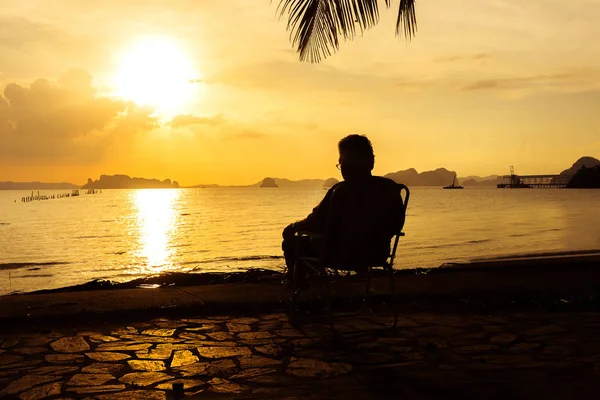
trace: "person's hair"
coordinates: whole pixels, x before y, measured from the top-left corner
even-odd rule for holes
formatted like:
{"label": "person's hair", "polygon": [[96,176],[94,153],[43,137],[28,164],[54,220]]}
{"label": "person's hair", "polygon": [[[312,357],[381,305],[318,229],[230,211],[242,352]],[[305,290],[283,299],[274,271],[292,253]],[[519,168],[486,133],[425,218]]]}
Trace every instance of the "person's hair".
{"label": "person's hair", "polygon": [[365,135],[352,134],[341,139],[338,144],[339,152],[349,154],[352,158],[356,158],[362,160],[366,163],[370,170],[372,170],[374,166],[374,153],[372,145],[369,139]]}

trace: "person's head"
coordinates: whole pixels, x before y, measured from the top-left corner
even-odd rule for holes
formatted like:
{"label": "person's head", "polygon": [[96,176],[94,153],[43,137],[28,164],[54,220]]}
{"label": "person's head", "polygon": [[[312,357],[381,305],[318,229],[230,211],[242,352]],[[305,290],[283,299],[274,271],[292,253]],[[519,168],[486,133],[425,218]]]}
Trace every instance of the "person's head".
{"label": "person's head", "polygon": [[352,134],[341,139],[338,144],[340,169],[345,180],[352,179],[358,177],[370,175],[374,165],[374,154],[371,142],[366,136],[362,135]]}

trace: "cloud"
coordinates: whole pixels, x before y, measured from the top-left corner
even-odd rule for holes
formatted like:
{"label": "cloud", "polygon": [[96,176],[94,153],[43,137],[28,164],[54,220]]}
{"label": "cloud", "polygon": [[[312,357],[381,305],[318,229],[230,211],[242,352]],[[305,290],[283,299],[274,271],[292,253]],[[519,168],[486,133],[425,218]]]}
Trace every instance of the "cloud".
{"label": "cloud", "polygon": [[456,55],[440,57],[434,61],[442,63],[448,62],[465,61],[472,61],[483,60],[489,58],[489,54],[485,53],[474,53],[476,54],[460,55]]}
{"label": "cloud", "polygon": [[220,114],[212,116],[203,117],[191,114],[178,114],[167,124],[173,128],[180,128],[188,126],[197,125],[219,125],[224,123],[225,121],[224,117]]}
{"label": "cloud", "polygon": [[461,90],[470,91],[496,89],[508,90],[531,89],[561,89],[565,90],[572,89],[575,91],[580,91],[585,90],[584,87],[592,88],[592,77],[589,71],[579,71],[577,72],[565,72],[549,74],[541,74],[533,76],[528,76],[508,78],[486,79],[476,81],[463,86]]}
{"label": "cloud", "polygon": [[27,163],[38,162],[46,163],[61,160],[68,160],[77,164],[94,162],[103,158],[110,147],[124,143],[127,137],[137,132],[151,130],[157,126],[157,122],[152,115],[153,110],[139,107],[134,103],[98,96],[92,84],[92,78],[86,71],[72,70],[56,81],[41,79],[36,80],[27,87],[9,82],[0,98],[0,158],[6,161]]}

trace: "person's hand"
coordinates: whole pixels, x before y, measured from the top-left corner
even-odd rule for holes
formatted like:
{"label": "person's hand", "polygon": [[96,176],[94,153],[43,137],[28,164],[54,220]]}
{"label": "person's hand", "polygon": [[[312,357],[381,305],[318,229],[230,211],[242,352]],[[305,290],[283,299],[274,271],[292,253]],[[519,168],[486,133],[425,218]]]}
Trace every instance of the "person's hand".
{"label": "person's hand", "polygon": [[283,230],[283,231],[282,235],[284,240],[287,240],[292,239],[296,232],[296,228],[294,223],[293,223],[289,225]]}

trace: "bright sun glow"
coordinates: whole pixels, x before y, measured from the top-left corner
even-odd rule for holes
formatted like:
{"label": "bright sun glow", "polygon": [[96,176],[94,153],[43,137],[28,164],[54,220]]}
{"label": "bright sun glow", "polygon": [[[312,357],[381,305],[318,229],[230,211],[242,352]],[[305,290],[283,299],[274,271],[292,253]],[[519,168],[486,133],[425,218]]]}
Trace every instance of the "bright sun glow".
{"label": "bright sun glow", "polygon": [[139,230],[140,250],[139,254],[140,258],[146,260],[146,271],[159,272],[167,269],[172,266],[173,247],[173,239],[177,230],[177,218],[175,207],[179,199],[180,191],[176,190],[155,189],[153,190],[138,190],[133,193],[134,204],[137,210],[137,225]]}
{"label": "bright sun glow", "polygon": [[123,52],[119,60],[119,67],[114,81],[116,95],[133,101],[140,105],[147,105],[156,107],[159,112],[165,114],[182,112],[182,108],[192,101],[197,84],[198,75],[188,56],[180,44],[174,39],[167,37],[146,37],[135,42]]}

